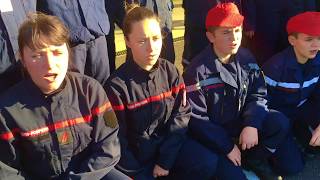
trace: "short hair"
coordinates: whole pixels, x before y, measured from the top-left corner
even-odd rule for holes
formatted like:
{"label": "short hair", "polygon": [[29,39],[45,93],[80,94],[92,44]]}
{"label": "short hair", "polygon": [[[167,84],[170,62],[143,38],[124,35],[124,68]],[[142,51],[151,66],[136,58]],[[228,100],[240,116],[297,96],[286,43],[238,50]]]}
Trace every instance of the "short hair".
{"label": "short hair", "polygon": [[131,33],[132,29],[132,24],[146,19],[154,19],[158,22],[160,23],[160,20],[157,15],[150,10],[144,7],[139,7],[139,5],[135,4],[129,4],[126,9],[127,13],[124,19],[123,26],[123,33],[126,39],[127,38],[128,40],[128,35]]}
{"label": "short hair", "polygon": [[44,14],[42,13],[33,13],[29,14],[27,18],[19,28],[18,43],[19,47],[19,51],[22,56],[23,52],[23,47],[27,46],[32,49],[39,49],[44,48],[47,44],[54,45],[61,45],[65,43],[68,45],[69,37],[69,30],[58,17]]}
{"label": "short hair", "polygon": [[296,38],[297,38],[299,33],[297,32],[293,32],[289,34],[288,35],[288,36],[292,36]]}
{"label": "short hair", "polygon": [[207,31],[213,33],[220,27],[217,26],[209,26],[208,28],[207,26]]}

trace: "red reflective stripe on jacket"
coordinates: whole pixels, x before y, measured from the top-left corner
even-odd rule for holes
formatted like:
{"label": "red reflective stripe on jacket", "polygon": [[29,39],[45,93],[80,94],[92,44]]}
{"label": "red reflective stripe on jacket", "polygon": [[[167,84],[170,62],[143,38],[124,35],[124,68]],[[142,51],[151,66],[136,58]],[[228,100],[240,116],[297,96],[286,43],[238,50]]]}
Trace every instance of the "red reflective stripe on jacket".
{"label": "red reflective stripe on jacket", "polygon": [[134,109],[142,106],[147,104],[151,102],[159,101],[166,98],[171,96],[173,94],[177,94],[181,89],[185,89],[185,84],[183,83],[177,86],[172,88],[170,91],[164,92],[158,95],[149,97],[141,101],[133,103],[127,105],[128,109]]}
{"label": "red reflective stripe on jacket", "polygon": [[94,116],[95,115],[105,112],[107,109],[111,108],[111,104],[112,103],[108,102],[103,105],[99,107],[92,109],[91,112]]}
{"label": "red reflective stripe on jacket", "polygon": [[[92,116],[93,115],[96,115],[102,113],[112,106],[111,105],[110,102],[108,102],[103,105],[99,107],[95,108],[94,108],[91,110],[92,115],[83,116],[83,117],[76,118],[62,121],[57,122],[53,124],[33,130],[32,130],[25,132],[21,132],[22,131],[18,129],[13,132],[20,132],[20,133],[22,137],[32,137],[39,136],[39,135],[47,133],[51,131],[55,131],[55,130],[73,126],[77,124],[86,123],[84,122],[89,122],[92,120]],[[7,132],[0,135],[0,138],[4,140],[9,140],[14,137],[14,133],[10,132]]]}
{"label": "red reflective stripe on jacket", "polygon": [[7,140],[7,141],[13,138],[14,137],[12,132],[5,132],[7,133],[2,133],[0,136],[1,139],[3,140]]}
{"label": "red reflective stripe on jacket", "polygon": [[112,106],[112,108],[116,111],[120,111],[125,109],[125,106],[123,105],[119,105],[115,106]]}
{"label": "red reflective stripe on jacket", "polygon": [[3,133],[0,135],[0,139],[4,140],[8,140],[7,141],[13,138],[14,138],[14,134],[15,134],[19,133],[19,129],[15,128],[17,129],[13,129],[13,130],[9,132]]}

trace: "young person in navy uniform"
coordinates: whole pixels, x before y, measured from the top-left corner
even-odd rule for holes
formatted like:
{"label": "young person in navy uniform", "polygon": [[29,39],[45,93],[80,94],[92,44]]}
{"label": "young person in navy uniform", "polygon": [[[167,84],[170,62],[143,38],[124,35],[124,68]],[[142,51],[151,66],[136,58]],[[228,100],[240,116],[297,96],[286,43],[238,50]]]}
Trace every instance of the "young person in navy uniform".
{"label": "young person in navy uniform", "polygon": [[241,12],[242,6],[242,0],[196,0],[198,1],[192,0],[183,0],[182,6],[184,9],[184,23],[185,27],[184,40],[184,47],[182,60],[182,64],[185,70],[190,63],[193,58],[198,54],[207,46],[208,46],[209,42],[206,36],[205,22],[206,16],[209,10],[220,3],[226,3],[231,2],[237,5]]}
{"label": "young person in navy uniform", "polygon": [[12,87],[0,97],[0,179],[122,179],[129,178],[114,168],[120,158],[120,145],[117,137],[118,127],[117,120],[103,88],[96,80],[81,74],[67,72],[70,53],[68,45],[68,30],[57,17],[40,14],[34,14],[22,24],[19,30],[18,41],[22,64],[28,77]]}
{"label": "young person in navy uniform", "polygon": [[247,20],[245,21],[244,26],[245,34],[247,35],[250,48],[256,57],[259,65],[261,66],[276,53],[280,52],[288,46],[286,31],[286,24],[289,18],[300,13],[307,11],[313,11],[316,9],[315,0],[280,0],[282,1],[274,0],[243,0],[243,12]]}
{"label": "young person in navy uniform", "polygon": [[[177,173],[185,173],[184,171],[178,172],[172,172],[172,168],[179,153],[180,148],[185,140],[187,127],[190,116],[190,106],[186,103],[185,86],[182,77],[176,67],[170,62],[159,57],[161,52],[162,42],[161,29],[158,17],[153,12],[146,8],[133,5],[125,17],[123,28],[126,44],[132,51],[132,58],[119,67],[109,78],[105,87],[107,94],[119,121],[119,135],[121,147],[121,158],[117,166],[117,168],[132,178],[141,180],[154,179],[158,177],[171,177]],[[188,178],[186,175],[184,179]]]}
{"label": "young person in navy uniform", "polygon": [[319,79],[320,75],[320,57],[319,53],[320,45],[320,12],[305,12],[292,17],[287,24],[288,39],[291,46],[279,53],[275,55],[263,66],[266,82],[268,86],[269,102],[269,107],[276,109],[284,113],[290,119],[296,133],[303,144],[311,150],[315,147],[320,146],[320,114],[319,110],[320,104],[320,83]]}
{"label": "young person in navy uniform", "polygon": [[[289,120],[280,112],[268,109],[267,105],[267,92],[262,73],[251,53],[247,50],[240,47],[242,35],[242,26],[244,17],[240,14],[236,5],[232,3],[223,3],[209,10],[206,20],[207,37],[211,44],[192,60],[192,62],[183,75],[186,85],[188,101],[192,105],[192,110],[188,133],[191,139],[188,147],[183,147],[180,154],[182,167],[189,166],[194,161],[206,163],[208,175],[202,179],[209,179],[215,176],[219,179],[247,179],[241,169],[243,165],[253,170],[261,179],[273,179],[280,175],[294,174],[302,170],[303,166],[301,155],[294,143],[292,137],[288,135],[289,127]],[[273,172],[266,162],[268,160],[277,171]]]}

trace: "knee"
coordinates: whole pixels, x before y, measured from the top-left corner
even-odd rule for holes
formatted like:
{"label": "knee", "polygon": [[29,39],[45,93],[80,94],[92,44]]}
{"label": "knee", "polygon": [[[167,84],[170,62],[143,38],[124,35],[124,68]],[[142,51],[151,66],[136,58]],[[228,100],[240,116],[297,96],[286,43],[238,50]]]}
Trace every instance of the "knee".
{"label": "knee", "polygon": [[285,136],[289,133],[290,129],[290,120],[282,113],[278,111],[272,110],[271,109],[268,115],[268,117],[269,125],[267,125],[272,127],[272,129],[277,130],[277,133],[280,133],[284,135]]}
{"label": "knee", "polygon": [[285,176],[291,175],[295,175],[299,173],[303,170],[304,166],[304,164],[302,160],[298,159],[288,162],[286,162],[286,163],[280,166],[276,167],[276,168],[279,172],[278,173]]}
{"label": "knee", "polygon": [[200,175],[201,175],[201,178],[199,179],[212,179],[210,178],[214,177],[216,171],[218,160],[217,155],[216,157],[213,153],[212,155],[208,156],[200,162],[198,164],[193,170],[195,172]]}

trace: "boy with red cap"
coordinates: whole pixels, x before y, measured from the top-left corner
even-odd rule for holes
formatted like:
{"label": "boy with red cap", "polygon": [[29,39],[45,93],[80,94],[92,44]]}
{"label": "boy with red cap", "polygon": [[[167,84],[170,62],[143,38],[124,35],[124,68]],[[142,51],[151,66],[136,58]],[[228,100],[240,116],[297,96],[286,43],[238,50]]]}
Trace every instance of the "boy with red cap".
{"label": "boy with red cap", "polygon": [[288,39],[291,46],[279,53],[273,56],[263,67],[266,77],[265,77],[270,98],[269,107],[276,109],[284,113],[291,121],[294,131],[298,138],[303,136],[302,142],[305,146],[307,151],[318,149],[313,147],[320,146],[320,113],[319,109],[320,105],[320,83],[319,79],[320,73],[320,56],[318,52],[320,48],[320,12],[305,12],[292,17],[287,24]]}
{"label": "boy with red cap", "polygon": [[[189,134],[192,140],[187,141],[188,148],[182,148],[180,155],[185,157],[184,161],[185,167],[190,162],[195,162],[192,157],[196,153],[198,162],[204,161],[209,168],[203,171],[210,172],[219,179],[246,179],[241,167],[242,161],[263,179],[274,179],[278,176],[268,167],[267,160],[272,160],[272,165],[276,167],[278,175],[285,175],[299,172],[304,166],[298,150],[293,141],[292,137],[288,135],[289,121],[281,112],[267,109],[267,92],[262,73],[251,53],[247,50],[240,47],[242,36],[242,26],[244,18],[239,12],[235,4],[231,3],[223,3],[211,9],[208,13],[206,20],[207,37],[211,44],[192,60],[184,75],[188,99],[192,107],[192,114],[189,123]],[[212,178],[208,176],[202,179]]]}

